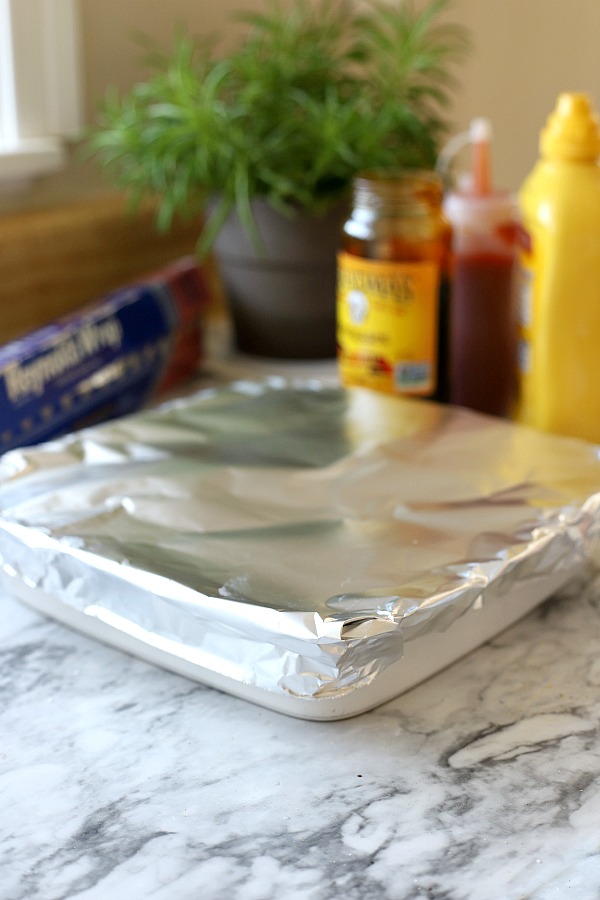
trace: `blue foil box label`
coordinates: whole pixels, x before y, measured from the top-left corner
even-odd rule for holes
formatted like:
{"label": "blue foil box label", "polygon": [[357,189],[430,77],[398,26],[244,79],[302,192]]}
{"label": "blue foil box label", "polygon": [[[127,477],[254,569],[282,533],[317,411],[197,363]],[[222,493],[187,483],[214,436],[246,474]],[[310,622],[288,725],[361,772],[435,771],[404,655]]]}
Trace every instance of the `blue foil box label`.
{"label": "blue foil box label", "polygon": [[0,349],[0,450],[36,443],[100,421],[129,413],[139,408],[152,396],[165,373],[171,359],[177,331],[181,323],[177,295],[172,293],[167,283],[157,282],[125,288],[77,314],[48,325]]}

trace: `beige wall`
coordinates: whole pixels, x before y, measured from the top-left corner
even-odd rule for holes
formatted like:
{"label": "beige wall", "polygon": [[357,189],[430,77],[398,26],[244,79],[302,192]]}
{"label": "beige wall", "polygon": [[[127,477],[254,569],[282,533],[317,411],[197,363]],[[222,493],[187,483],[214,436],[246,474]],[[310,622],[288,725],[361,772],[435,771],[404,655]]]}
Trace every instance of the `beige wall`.
{"label": "beige wall", "polygon": [[108,84],[127,86],[144,76],[143,51],[137,40],[140,35],[146,35],[168,50],[177,28],[183,24],[187,32],[198,36],[219,35],[222,40],[232,40],[241,26],[230,19],[235,9],[261,9],[265,0],[167,0],[80,0],[84,45],[84,61],[88,112],[93,110]]}
{"label": "beige wall", "polygon": [[[495,136],[495,168],[498,180],[510,188],[516,188],[535,160],[538,134],[560,90],[585,90],[591,92],[600,108],[600,0],[454,0],[454,15],[462,20],[471,31],[474,49],[468,62],[460,71],[461,83],[453,115],[458,130],[463,129],[474,115],[492,118]],[[140,53],[132,38],[135,32],[143,31],[168,46],[176,24],[182,22],[194,33],[205,34],[231,29],[230,12],[240,6],[260,8],[265,0],[137,0],[81,0],[84,31],[88,111],[93,111],[107,84],[126,86],[144,74]]]}
{"label": "beige wall", "polygon": [[[124,227],[121,197],[114,197],[97,164],[74,156],[66,171],[37,180],[25,189],[0,194],[0,299],[5,310],[12,310],[0,327],[0,341],[78,305],[147,270],[149,254],[154,263],[191,252],[197,234],[192,222],[180,235],[156,236],[150,218],[133,229]],[[538,133],[561,90],[586,90],[592,94],[600,110],[600,0],[455,0],[454,10],[471,32],[475,49],[460,73],[462,82],[452,111],[457,130],[463,130],[473,116],[490,116],[495,130],[495,167],[498,183],[515,190],[536,160]],[[140,52],[132,37],[141,31],[168,47],[177,24],[184,23],[192,33],[207,35],[224,29],[230,42],[235,36],[228,22],[229,14],[240,3],[260,9],[266,0],[79,0],[83,29],[87,119],[92,122],[98,103],[109,85],[126,89],[145,75]]]}
{"label": "beige wall", "polygon": [[535,161],[539,132],[561,91],[583,90],[590,92],[600,112],[600,0],[464,0],[455,5],[473,35],[474,51],[462,75],[462,87],[457,96],[455,113],[458,122],[464,126],[472,116],[483,115],[492,118],[495,136],[495,167],[499,178],[508,188],[517,188]]}
{"label": "beige wall", "polygon": [[[464,23],[472,34],[473,50],[466,64],[459,70],[460,84],[452,114],[456,130],[463,130],[473,116],[486,116],[492,119],[495,134],[494,159],[497,183],[516,190],[536,159],[538,134],[562,89],[590,91],[600,110],[600,0],[454,0],[454,15]],[[190,32],[197,35],[224,34],[226,43],[236,36],[230,17],[235,8],[264,8],[265,0],[154,0],[79,0],[83,32],[83,53],[87,120],[91,122],[108,85],[126,88],[146,75],[141,48],[135,41],[135,34],[143,33],[168,48],[177,25],[183,23]],[[65,174],[43,179],[22,194],[0,198],[0,210],[52,203],[57,197],[72,200],[87,192],[106,189],[95,165],[77,163]]]}

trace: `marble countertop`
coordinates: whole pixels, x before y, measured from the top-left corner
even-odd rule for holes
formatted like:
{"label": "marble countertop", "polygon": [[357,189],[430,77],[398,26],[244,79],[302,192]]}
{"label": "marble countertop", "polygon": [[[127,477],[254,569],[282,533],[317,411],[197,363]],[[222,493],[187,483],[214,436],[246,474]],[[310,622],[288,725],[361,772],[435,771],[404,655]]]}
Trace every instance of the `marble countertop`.
{"label": "marble countertop", "polygon": [[526,900],[598,900],[600,888],[600,578],[552,598],[518,624],[425,683],[370,713],[340,722],[318,723],[289,718],[165,672],[43,619],[7,596],[0,597],[0,899],[5,900],[113,900],[269,900]]}
{"label": "marble countertop", "polygon": [[[599,900],[600,884],[600,576],[550,599],[525,619],[425,683],[370,713],[339,722],[310,722],[287,717],[163,671],[43,618],[5,594],[0,594],[0,900],[338,900]],[[264,374],[261,365],[218,368],[217,378]],[[335,369],[325,367],[325,376],[335,379]],[[300,375],[314,374],[311,367],[302,366]]]}

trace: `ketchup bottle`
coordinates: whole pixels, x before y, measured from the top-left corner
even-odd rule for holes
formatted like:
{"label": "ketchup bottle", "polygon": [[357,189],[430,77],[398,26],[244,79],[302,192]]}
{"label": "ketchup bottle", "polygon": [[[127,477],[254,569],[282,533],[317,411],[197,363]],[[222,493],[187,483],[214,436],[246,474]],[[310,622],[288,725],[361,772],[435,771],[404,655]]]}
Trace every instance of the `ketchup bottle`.
{"label": "ketchup bottle", "polygon": [[488,414],[506,417],[513,412],[518,384],[517,363],[518,328],[517,274],[518,270],[517,235],[517,202],[509,193],[492,189],[490,153],[490,125],[486,119],[474,119],[467,139],[471,145],[471,176],[466,189],[448,192],[444,202],[444,212],[453,229],[450,275],[449,349],[450,402]]}

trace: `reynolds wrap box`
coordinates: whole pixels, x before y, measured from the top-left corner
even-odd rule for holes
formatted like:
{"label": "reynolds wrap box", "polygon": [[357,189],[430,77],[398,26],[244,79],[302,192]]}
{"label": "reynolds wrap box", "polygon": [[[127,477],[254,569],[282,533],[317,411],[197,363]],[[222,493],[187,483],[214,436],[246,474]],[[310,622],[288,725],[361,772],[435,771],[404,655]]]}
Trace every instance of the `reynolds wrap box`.
{"label": "reynolds wrap box", "polygon": [[193,258],[185,258],[137,283],[122,288],[70,315],[57,320],[0,348],[0,451],[43,441],[97,422],[133,412],[196,372],[202,355],[202,313],[208,301],[208,292],[203,272]]}

